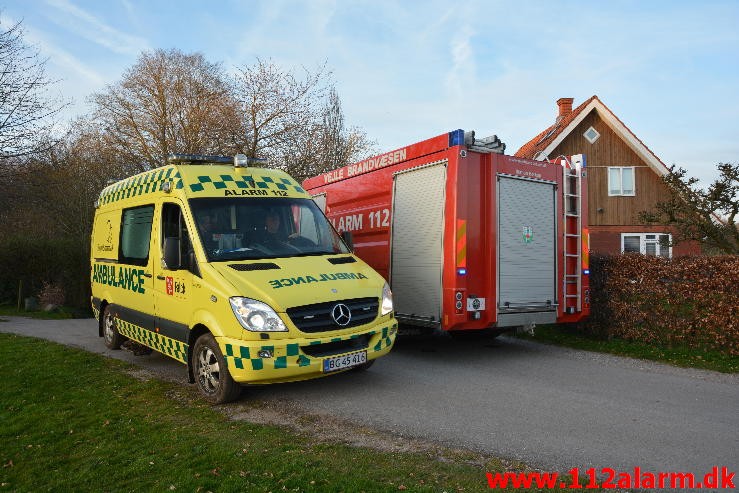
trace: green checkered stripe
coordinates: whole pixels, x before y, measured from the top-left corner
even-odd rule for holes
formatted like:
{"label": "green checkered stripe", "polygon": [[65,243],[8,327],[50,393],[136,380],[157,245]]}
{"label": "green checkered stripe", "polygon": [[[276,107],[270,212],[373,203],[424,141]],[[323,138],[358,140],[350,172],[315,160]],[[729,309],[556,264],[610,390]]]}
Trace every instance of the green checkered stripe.
{"label": "green checkered stripe", "polygon": [[[275,350],[275,346],[266,345],[258,347],[233,346],[232,344],[225,344],[226,353],[224,356],[228,366],[240,369],[261,370],[265,369],[265,360],[258,357],[258,353],[263,350],[268,350],[274,354]],[[296,343],[286,345],[285,355],[273,358],[267,360],[271,365],[273,369],[283,369],[287,368],[288,362],[288,357],[298,357],[297,364],[301,367],[311,364],[309,358],[299,354],[299,345]]]}
{"label": "green checkered stripe", "polygon": [[[259,358],[258,353],[263,350],[268,350],[274,354],[275,346],[265,345],[258,347],[235,346],[231,344],[225,344],[226,351],[225,358],[228,366],[240,369],[261,370],[265,369],[265,359]],[[312,360],[299,352],[299,344],[287,344],[285,355],[266,360],[273,370],[283,369],[287,368],[289,357],[298,357],[297,362],[299,367],[308,366]],[[397,324],[392,327],[386,327],[381,330],[381,336],[378,342],[371,348],[375,351],[380,351],[392,345],[393,341],[392,335],[397,331]],[[339,342],[344,340],[355,339],[364,335],[375,336],[379,331],[373,331],[363,334],[355,334],[348,337],[338,337],[327,340],[321,340],[311,341],[309,345],[318,345],[330,342]]]}
{"label": "green checkered stripe", "polygon": [[100,311],[93,303],[92,307],[93,315],[95,319],[99,321],[100,319]]}
{"label": "green checkered stripe", "polygon": [[182,189],[184,185],[180,173],[173,166],[164,168],[160,168],[134,176],[128,179],[121,181],[106,188],[101,192],[100,199],[100,204],[102,205],[133,197],[149,194],[160,190],[163,183],[172,181],[174,189]]}
{"label": "green checkered stripe", "polygon": [[228,188],[249,189],[277,190],[301,193],[305,193],[305,190],[294,181],[288,178],[273,179],[272,177],[262,176],[261,180],[257,180],[252,176],[246,176],[242,177],[227,174],[223,174],[216,177],[208,175],[198,176],[197,181],[188,185],[191,191],[196,193],[205,191],[210,189],[215,190],[223,190]]}
{"label": "green checkered stripe", "polygon": [[116,319],[116,327],[119,333],[125,336],[173,358],[183,363],[187,363],[187,357],[188,345],[184,343],[151,331],[120,319]]}
{"label": "green checkered stripe", "polygon": [[376,352],[389,347],[393,344],[393,339],[391,335],[397,334],[397,323],[391,327],[386,327],[382,329],[381,337],[377,343],[373,348]]}

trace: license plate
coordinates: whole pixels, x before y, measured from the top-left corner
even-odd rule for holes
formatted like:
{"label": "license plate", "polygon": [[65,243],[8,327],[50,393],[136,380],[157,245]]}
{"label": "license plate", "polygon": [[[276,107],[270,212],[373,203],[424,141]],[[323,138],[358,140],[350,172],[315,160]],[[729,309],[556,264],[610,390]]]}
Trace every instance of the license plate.
{"label": "license plate", "polygon": [[323,360],[323,372],[326,373],[346,369],[363,364],[367,362],[367,352],[365,351],[355,353],[329,358]]}

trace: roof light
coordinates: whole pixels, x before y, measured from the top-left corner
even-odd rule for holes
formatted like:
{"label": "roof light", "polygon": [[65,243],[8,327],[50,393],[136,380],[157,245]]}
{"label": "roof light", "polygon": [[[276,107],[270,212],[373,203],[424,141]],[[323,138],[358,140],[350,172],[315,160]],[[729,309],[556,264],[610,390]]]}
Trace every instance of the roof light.
{"label": "roof light", "polygon": [[583,271],[583,275],[588,275],[590,274],[590,270],[588,269],[584,269]]}
{"label": "roof light", "polygon": [[251,166],[252,167],[260,167],[267,159],[259,158],[249,157],[243,154],[238,154],[234,156],[234,167],[238,168]]}
{"label": "roof light", "polygon": [[466,275],[467,273],[467,269],[465,268],[458,268],[457,270],[457,274],[460,275]]}
{"label": "roof light", "polygon": [[458,129],[453,131],[449,132],[449,147],[460,145],[464,144],[464,130]]}
{"label": "roof light", "polygon": [[233,158],[226,156],[209,155],[189,154],[170,154],[167,159],[167,162],[171,164],[192,163],[203,163],[226,164],[233,164]]}
{"label": "roof light", "polygon": [[248,165],[254,167],[261,167],[267,160],[264,158],[248,157],[247,160]]}

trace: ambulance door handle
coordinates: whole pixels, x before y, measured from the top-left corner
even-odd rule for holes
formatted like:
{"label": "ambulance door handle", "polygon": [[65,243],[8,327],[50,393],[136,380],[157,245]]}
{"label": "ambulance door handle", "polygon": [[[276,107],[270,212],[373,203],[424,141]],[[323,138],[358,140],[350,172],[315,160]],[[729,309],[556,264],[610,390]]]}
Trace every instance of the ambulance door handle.
{"label": "ambulance door handle", "polygon": [[165,276],[159,275],[157,277],[158,280],[165,280],[166,278]]}
{"label": "ambulance door handle", "polygon": [[148,273],[143,273],[142,275],[147,278],[151,278],[153,277],[152,274]]}

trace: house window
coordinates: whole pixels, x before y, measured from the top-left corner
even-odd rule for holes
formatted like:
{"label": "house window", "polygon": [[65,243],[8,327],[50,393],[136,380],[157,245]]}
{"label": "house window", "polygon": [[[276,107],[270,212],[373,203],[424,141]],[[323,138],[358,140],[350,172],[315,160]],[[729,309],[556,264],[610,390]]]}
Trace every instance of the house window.
{"label": "house window", "polygon": [[609,196],[635,196],[635,167],[608,167],[608,191]]}
{"label": "house window", "polygon": [[672,239],[670,234],[648,233],[621,233],[621,253],[639,253],[645,255],[660,256],[669,258],[672,257],[672,246],[671,248]]}
{"label": "house window", "polygon": [[588,141],[591,144],[595,143],[599,137],[601,135],[591,126],[583,135]]}

